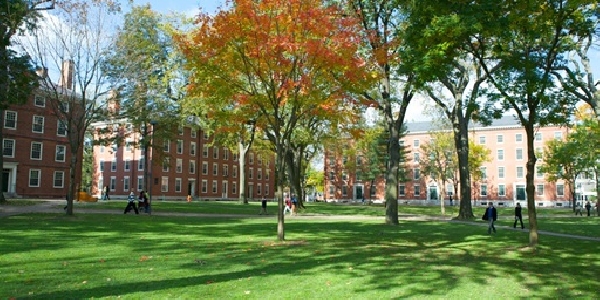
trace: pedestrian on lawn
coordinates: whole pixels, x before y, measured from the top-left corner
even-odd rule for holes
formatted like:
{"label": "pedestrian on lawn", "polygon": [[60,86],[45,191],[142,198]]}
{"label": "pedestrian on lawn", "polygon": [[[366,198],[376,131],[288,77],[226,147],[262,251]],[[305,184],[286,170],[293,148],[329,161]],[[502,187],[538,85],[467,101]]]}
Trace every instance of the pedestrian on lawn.
{"label": "pedestrian on lawn", "polygon": [[520,204],[521,203],[517,203],[516,207],[515,208],[515,220],[513,226],[513,228],[516,228],[517,222],[517,220],[520,221],[521,227],[521,229],[524,229],[524,227],[522,219],[522,208]]}

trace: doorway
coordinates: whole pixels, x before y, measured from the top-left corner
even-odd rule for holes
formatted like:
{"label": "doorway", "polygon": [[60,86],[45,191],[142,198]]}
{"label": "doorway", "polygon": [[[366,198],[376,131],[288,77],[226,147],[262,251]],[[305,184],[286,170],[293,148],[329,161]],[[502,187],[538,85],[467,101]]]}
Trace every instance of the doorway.
{"label": "doorway", "polygon": [[356,201],[363,201],[364,199],[364,186],[362,185],[355,185],[353,188],[353,200]]}
{"label": "doorway", "polygon": [[195,196],[195,180],[189,180],[188,183],[187,195]]}
{"label": "doorway", "polygon": [[516,185],[515,188],[515,193],[516,201],[526,201],[527,199],[526,190],[526,186],[524,185]]}

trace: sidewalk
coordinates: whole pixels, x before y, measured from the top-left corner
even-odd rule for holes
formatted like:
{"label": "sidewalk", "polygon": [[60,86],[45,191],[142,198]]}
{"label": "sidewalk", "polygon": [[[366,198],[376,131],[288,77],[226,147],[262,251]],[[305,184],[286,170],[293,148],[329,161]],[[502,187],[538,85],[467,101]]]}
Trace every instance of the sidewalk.
{"label": "sidewalk", "polygon": [[[36,205],[24,206],[0,206],[0,218],[15,215],[37,213],[64,214],[65,200],[45,200]],[[323,220],[342,221],[347,220],[351,221],[364,220],[384,221],[386,217],[380,216],[348,215],[334,215],[302,214],[304,215],[286,216],[286,220]],[[230,214],[213,214],[191,213],[161,212],[153,212],[152,216],[180,216],[210,218],[276,218],[276,214],[270,215],[252,215]],[[452,216],[435,216],[417,215],[399,214],[399,220],[408,221],[442,221],[472,225],[474,226],[487,227],[487,223],[471,221],[452,220]],[[538,234],[569,238],[581,240],[596,241],[600,242],[600,237],[593,237],[558,233],[541,230],[538,230]],[[77,209],[75,213],[88,214],[109,214],[122,213],[122,209]],[[497,228],[525,232],[529,232],[529,229],[518,229],[508,226],[496,226]]]}

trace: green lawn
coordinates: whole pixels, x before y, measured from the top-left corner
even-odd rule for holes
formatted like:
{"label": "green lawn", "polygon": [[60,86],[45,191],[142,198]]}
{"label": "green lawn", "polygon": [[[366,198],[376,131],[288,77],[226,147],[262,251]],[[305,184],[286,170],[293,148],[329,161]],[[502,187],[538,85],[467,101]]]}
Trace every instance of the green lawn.
{"label": "green lawn", "polygon": [[75,216],[45,214],[2,217],[3,230],[0,240],[0,296],[4,299],[71,299],[75,298],[134,299],[384,299],[396,298],[449,299],[486,298],[595,299],[600,286],[598,279],[600,264],[599,242],[540,236],[540,245],[536,251],[525,248],[529,235],[519,231],[501,230],[495,235],[485,235],[485,228],[466,224],[442,222],[401,222],[400,226],[392,227],[375,222],[340,222],[286,219],[286,243],[275,242],[276,225],[273,219],[228,219],[124,215],[119,213],[112,215],[79,214]]}

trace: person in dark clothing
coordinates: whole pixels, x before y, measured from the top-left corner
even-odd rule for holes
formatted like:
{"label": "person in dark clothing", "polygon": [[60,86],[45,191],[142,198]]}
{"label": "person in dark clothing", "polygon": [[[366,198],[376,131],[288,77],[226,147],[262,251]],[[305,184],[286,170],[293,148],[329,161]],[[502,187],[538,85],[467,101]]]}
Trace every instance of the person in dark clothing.
{"label": "person in dark clothing", "polygon": [[590,216],[591,205],[589,201],[588,200],[585,206],[585,207],[587,211],[587,216]]}
{"label": "person in dark clothing", "polygon": [[450,206],[453,206],[453,200],[452,195],[449,196]]}
{"label": "person in dark clothing", "polygon": [[143,207],[144,207],[146,214],[148,211],[148,202],[146,194],[144,191],[141,191],[139,195],[138,200],[139,205],[138,205],[140,209]]}
{"label": "person in dark clothing", "polygon": [[104,190],[104,200],[110,200],[109,195],[109,188],[107,185]]}
{"label": "person in dark clothing", "polygon": [[522,208],[520,204],[521,203],[517,203],[516,207],[515,208],[515,219],[514,223],[513,228],[516,228],[517,222],[517,220],[520,221],[521,227],[521,229],[524,229],[524,227],[522,219]]}
{"label": "person in dark clothing", "polygon": [[498,220],[497,219],[497,211],[494,206],[492,202],[489,202],[485,214],[487,216],[488,226],[488,234],[491,234],[492,232],[496,233],[496,230],[494,226],[494,221]]}
{"label": "person in dark clothing", "polygon": [[266,214],[267,214],[267,201],[265,197],[263,196],[261,203],[261,210],[260,214],[262,215],[263,213]]}
{"label": "person in dark clothing", "polygon": [[134,195],[133,191],[129,194],[128,199],[128,203],[125,209],[124,214],[126,214],[131,211],[132,208],[135,212],[135,214],[139,214],[138,208],[136,207]]}

